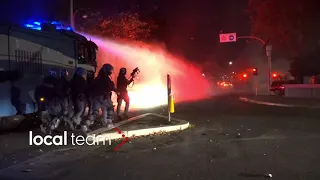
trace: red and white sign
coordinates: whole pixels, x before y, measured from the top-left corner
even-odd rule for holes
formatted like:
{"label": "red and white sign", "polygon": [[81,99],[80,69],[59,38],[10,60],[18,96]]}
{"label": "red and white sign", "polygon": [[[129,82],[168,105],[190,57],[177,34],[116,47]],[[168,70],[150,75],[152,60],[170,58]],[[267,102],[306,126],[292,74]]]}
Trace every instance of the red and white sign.
{"label": "red and white sign", "polygon": [[236,42],[237,37],[236,39],[236,33],[225,33],[227,34],[222,34],[218,35],[220,36],[220,43],[232,42]]}

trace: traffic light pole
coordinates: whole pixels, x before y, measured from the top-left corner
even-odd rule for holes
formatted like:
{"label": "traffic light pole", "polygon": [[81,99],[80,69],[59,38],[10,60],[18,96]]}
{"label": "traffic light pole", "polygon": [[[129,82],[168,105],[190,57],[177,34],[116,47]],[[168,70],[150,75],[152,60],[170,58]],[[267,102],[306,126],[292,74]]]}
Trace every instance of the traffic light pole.
{"label": "traffic light pole", "polygon": [[255,79],[255,95],[258,96],[258,76],[256,76]]}
{"label": "traffic light pole", "polygon": [[271,56],[272,46],[270,45],[268,45],[270,39],[266,42],[263,40],[257,37],[253,36],[241,36],[236,38],[241,39],[253,39],[257,40],[263,44],[266,48],[266,53],[268,64],[268,93],[272,93],[270,92],[271,86]]}
{"label": "traffic light pole", "polygon": [[271,45],[267,45],[266,48],[266,53],[268,60],[268,73],[269,71],[268,80],[268,91],[271,95],[271,90],[270,92],[271,86],[271,57],[272,47]]}
{"label": "traffic light pole", "polygon": [[242,36],[238,37],[237,38],[236,33],[224,33],[220,32],[219,38],[220,36],[220,43],[232,42],[236,42],[238,38],[239,39],[253,39],[257,40],[264,45],[262,46],[266,48],[266,50],[268,61],[268,92],[271,93],[270,91],[271,87],[271,55],[272,47],[273,46],[269,45],[268,46],[270,39],[266,41],[265,41],[257,37],[253,36]]}
{"label": "traffic light pole", "polygon": [[74,29],[74,15],[73,11],[74,7],[74,3],[73,0],[70,0],[70,23],[72,28]]}

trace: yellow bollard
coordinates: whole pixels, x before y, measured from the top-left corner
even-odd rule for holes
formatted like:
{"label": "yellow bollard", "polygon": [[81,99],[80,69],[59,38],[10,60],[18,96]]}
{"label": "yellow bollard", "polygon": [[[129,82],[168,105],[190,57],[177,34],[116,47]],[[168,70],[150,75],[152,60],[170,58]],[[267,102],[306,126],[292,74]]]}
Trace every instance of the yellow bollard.
{"label": "yellow bollard", "polygon": [[170,95],[169,96],[169,104],[168,102],[169,106],[169,111],[170,113],[174,113],[174,109],[175,111],[174,106],[174,99],[172,94]]}

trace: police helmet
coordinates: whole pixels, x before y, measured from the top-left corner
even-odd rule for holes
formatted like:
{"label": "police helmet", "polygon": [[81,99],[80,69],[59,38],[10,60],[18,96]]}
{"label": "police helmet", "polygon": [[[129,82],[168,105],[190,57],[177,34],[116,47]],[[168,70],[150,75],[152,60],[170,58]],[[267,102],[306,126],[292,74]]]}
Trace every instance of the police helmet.
{"label": "police helmet", "polygon": [[126,68],[120,68],[119,74],[121,74],[125,75],[127,71]]}
{"label": "police helmet", "polygon": [[52,68],[50,69],[49,70],[49,75],[55,77],[60,77],[60,71],[56,68]]}
{"label": "police helmet", "polygon": [[111,75],[113,71],[114,68],[113,67],[111,64],[104,64],[102,68],[104,72],[108,75]]}
{"label": "police helmet", "polygon": [[76,72],[76,75],[83,77],[81,76],[87,76],[87,72],[84,68],[80,67],[79,66],[76,70],[75,74]]}

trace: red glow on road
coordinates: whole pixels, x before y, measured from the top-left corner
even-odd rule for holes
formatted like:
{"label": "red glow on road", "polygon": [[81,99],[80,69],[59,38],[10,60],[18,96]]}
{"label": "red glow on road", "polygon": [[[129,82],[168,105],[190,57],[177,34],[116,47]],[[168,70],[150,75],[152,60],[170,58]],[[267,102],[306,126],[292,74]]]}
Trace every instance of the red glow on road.
{"label": "red glow on road", "polygon": [[195,67],[187,63],[183,60],[169,54],[159,46],[153,45],[141,45],[116,42],[105,39],[93,38],[91,37],[94,42],[99,46],[98,57],[98,67],[105,63],[110,63],[115,67],[115,71],[113,75],[114,82],[121,67],[127,67],[127,78],[135,67],[139,67],[141,71],[137,78],[133,87],[129,89],[129,93],[132,107],[137,108],[147,108],[167,104],[167,93],[166,82],[167,74],[171,74],[172,84],[172,90],[176,102],[196,100],[208,97],[210,93],[209,84],[200,71]]}

